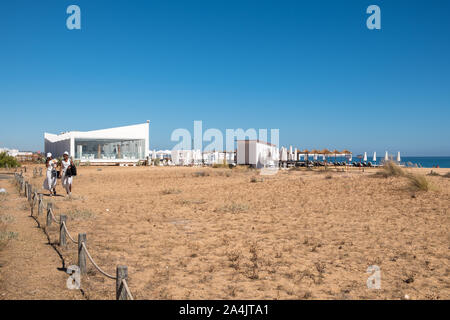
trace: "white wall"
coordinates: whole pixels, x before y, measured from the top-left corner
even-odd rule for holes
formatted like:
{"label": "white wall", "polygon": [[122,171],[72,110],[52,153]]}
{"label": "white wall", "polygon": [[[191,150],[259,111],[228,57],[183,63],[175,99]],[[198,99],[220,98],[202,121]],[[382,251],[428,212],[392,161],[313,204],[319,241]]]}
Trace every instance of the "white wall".
{"label": "white wall", "polygon": [[[53,158],[61,157],[65,151],[70,152],[71,152],[71,140],[69,137],[68,139],[52,142],[46,139],[45,140],[45,154],[49,153],[48,152],[52,153]],[[73,156],[72,153],[71,156]]]}
{"label": "white wall", "polygon": [[[55,157],[62,156],[64,151],[68,151],[72,157],[75,155],[74,139],[78,138],[81,139],[131,139],[142,139],[145,141],[144,152],[144,160],[149,154],[149,122],[146,123],[134,125],[118,127],[114,128],[97,130],[81,132],[82,131],[73,131],[57,135],[48,133],[44,133],[45,147],[45,152],[51,152]],[[100,159],[99,161],[104,161]]]}
{"label": "white wall", "polygon": [[[279,161],[279,152],[276,146],[271,145],[253,140],[248,141],[240,140],[237,143],[237,164],[246,164],[255,166],[259,168],[263,167],[266,159],[271,155],[271,159],[274,161]],[[246,154],[245,156],[246,148],[246,144],[248,144],[248,149],[249,153],[248,157],[248,161],[246,161]]]}

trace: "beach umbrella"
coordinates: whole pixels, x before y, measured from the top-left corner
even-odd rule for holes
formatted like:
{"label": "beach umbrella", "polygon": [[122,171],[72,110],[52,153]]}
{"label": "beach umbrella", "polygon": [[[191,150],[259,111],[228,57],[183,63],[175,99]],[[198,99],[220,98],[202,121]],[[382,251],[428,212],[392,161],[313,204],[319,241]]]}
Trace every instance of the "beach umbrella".
{"label": "beach umbrella", "polygon": [[376,150],[373,155],[373,162],[376,162]]}
{"label": "beach umbrella", "polygon": [[299,160],[297,158],[297,148],[295,148],[294,151],[294,161],[295,161]]}
{"label": "beach umbrella", "polygon": [[386,151],[385,154],[384,160],[387,161],[389,160],[388,151]]}
{"label": "beach umbrella", "polygon": [[317,160],[319,151],[315,149],[311,150],[310,153],[314,155],[313,158],[315,160]]}
{"label": "beach umbrella", "polygon": [[342,150],[342,153],[346,155],[349,162],[352,161],[352,153],[346,149]]}
{"label": "beach umbrella", "polygon": [[287,149],[284,147],[282,147],[281,156],[281,160],[283,161],[287,161]]}
{"label": "beach umbrella", "polygon": [[307,164],[308,162],[308,155],[310,152],[310,151],[306,149],[301,152],[305,154],[305,160]]}
{"label": "beach umbrella", "polygon": [[401,151],[398,151],[397,158],[397,162],[400,162],[401,161],[400,152]]}
{"label": "beach umbrella", "polygon": [[366,162],[367,162],[367,152],[364,152],[364,156],[363,161]]}
{"label": "beach umbrella", "polygon": [[337,154],[341,153],[336,149],[333,151],[335,158],[335,163],[336,161]]}
{"label": "beach umbrella", "polygon": [[326,149],[323,149],[320,153],[324,155],[325,159],[325,163],[327,163],[327,155],[331,154],[331,150],[330,152],[329,150],[325,148]]}
{"label": "beach umbrella", "polygon": [[289,148],[289,156],[288,160],[292,160],[292,157],[293,149],[291,145]]}

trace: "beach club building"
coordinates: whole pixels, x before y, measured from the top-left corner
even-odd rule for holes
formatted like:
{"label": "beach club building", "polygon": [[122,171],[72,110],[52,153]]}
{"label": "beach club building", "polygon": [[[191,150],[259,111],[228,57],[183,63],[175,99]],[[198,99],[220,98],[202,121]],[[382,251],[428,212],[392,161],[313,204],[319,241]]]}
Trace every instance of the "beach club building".
{"label": "beach club building", "polygon": [[132,163],[138,162],[147,158],[149,151],[149,120],[146,123],[99,130],[87,131],[73,131],[56,134],[44,133],[45,147],[45,153],[51,152],[54,158],[62,156],[65,151],[69,152],[73,159],[94,164],[109,164]]}
{"label": "beach club building", "polygon": [[256,168],[270,167],[278,165],[279,157],[279,151],[276,145],[271,144],[260,140],[237,140],[237,165],[249,165]]}

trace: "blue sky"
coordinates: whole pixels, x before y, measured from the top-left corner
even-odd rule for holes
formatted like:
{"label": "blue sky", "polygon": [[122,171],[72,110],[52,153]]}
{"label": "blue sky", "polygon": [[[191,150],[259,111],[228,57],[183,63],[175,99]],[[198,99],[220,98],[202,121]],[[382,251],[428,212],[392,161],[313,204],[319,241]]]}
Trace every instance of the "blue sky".
{"label": "blue sky", "polygon": [[[43,150],[43,133],[73,130],[91,130],[150,121],[150,148],[170,148],[177,143],[169,141],[172,131],[177,128],[186,128],[193,132],[193,120],[203,120],[203,129],[250,128],[280,128],[280,144],[308,148],[350,149],[356,153],[367,152],[402,151],[404,155],[450,155],[450,38],[449,1],[317,1],[207,0],[159,1],[38,0],[34,1],[0,1],[0,146],[17,147],[23,150]],[[66,7],[76,3],[81,9],[82,30],[66,29]],[[373,3],[381,7],[381,30],[367,30],[365,9]]]}

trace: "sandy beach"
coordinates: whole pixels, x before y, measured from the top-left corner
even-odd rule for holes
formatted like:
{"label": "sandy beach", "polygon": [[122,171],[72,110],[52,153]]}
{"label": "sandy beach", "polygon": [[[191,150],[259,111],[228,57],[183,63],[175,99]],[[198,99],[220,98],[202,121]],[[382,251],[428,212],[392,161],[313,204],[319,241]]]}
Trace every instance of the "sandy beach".
{"label": "sandy beach", "polygon": [[[449,234],[450,178],[443,177],[450,169],[432,169],[441,176],[426,176],[433,188],[426,192],[413,190],[407,179],[402,177],[383,178],[376,175],[377,169],[360,170],[355,168],[348,172],[292,170],[280,170],[275,176],[260,176],[256,170],[177,167],[79,167],[79,174],[75,179],[72,199],[60,196],[52,197],[56,215],[68,214],[68,229],[75,236],[80,232],[86,232],[88,247],[95,260],[108,272],[114,273],[116,264],[128,265],[130,287],[136,299],[402,299],[407,295],[412,299],[450,299],[449,254]],[[89,271],[82,284],[88,299],[114,299],[114,282],[102,276],[88,263]],[[367,268],[372,265],[379,266],[381,273],[381,289],[367,289]],[[62,252],[68,264],[76,264],[76,245],[70,244]],[[32,166],[25,173],[36,186],[41,188],[43,177],[32,178]],[[55,242],[58,238],[58,226],[52,226],[49,233]],[[431,169],[406,169],[415,173],[428,174]],[[62,196],[63,191],[59,181],[57,189]],[[10,187],[6,181],[0,181],[1,186]]]}

